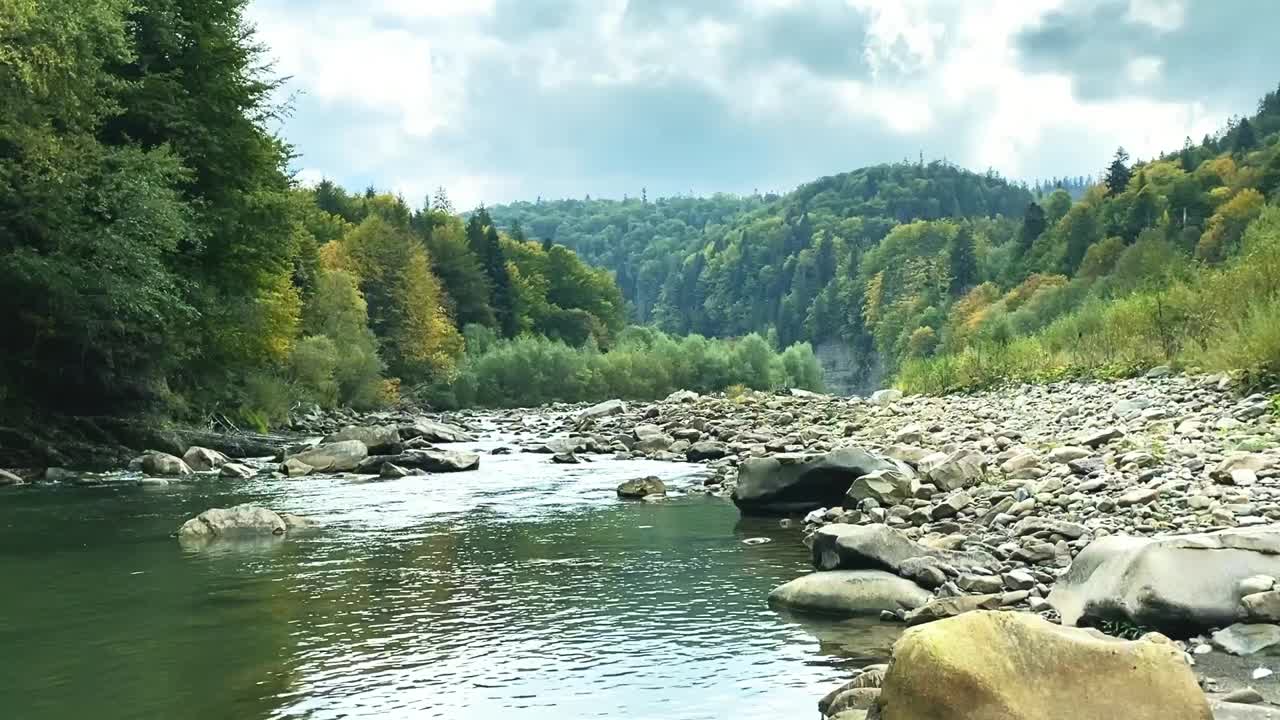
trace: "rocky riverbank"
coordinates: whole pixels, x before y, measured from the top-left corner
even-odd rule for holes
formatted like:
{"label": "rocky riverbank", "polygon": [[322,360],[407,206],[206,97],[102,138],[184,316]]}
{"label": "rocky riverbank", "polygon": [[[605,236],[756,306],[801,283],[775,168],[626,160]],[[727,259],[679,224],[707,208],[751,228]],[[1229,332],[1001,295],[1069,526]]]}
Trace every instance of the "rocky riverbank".
{"label": "rocky riverbank", "polygon": [[[837,398],[802,392],[708,397],[682,391],[656,403],[605,402],[589,407],[557,406],[526,411],[370,414],[306,412],[295,417],[289,435],[205,448],[177,440],[134,461],[139,482],[202,480],[219,476],[346,474],[356,478],[468,470],[483,462],[483,452],[541,452],[549,463],[587,463],[602,454],[706,464],[700,491],[732,498],[744,513],[776,515],[803,530],[817,572],[777,589],[771,600],[798,612],[869,613],[928,632],[952,633],[948,619],[998,610],[1018,612],[1053,624],[1096,625],[1111,634],[1161,643],[1195,671],[1221,717],[1241,710],[1227,700],[1280,701],[1265,651],[1280,641],[1280,453],[1272,402],[1267,394],[1240,394],[1227,377],[1157,374],[1118,382],[1068,382],[941,398],[904,396],[890,389],[866,398]],[[1028,637],[1070,645],[1070,656],[1099,639],[1046,634],[1045,626],[994,622],[965,629],[998,644]],[[836,707],[845,719],[879,711],[880,686],[895,675],[870,668],[844,690],[859,690]],[[102,478],[55,468],[20,471],[10,482],[36,478],[93,483]],[[639,480],[619,489],[624,498],[661,495],[658,486]],[[449,450],[448,443],[499,440],[480,453]],[[1152,650],[1127,646],[1100,649],[1146,657]],[[912,664],[960,662],[927,654],[913,657]],[[261,526],[278,535],[282,524],[263,512]],[[1042,680],[1014,673],[1003,680],[1025,684]],[[932,717],[891,711],[886,717]]]}

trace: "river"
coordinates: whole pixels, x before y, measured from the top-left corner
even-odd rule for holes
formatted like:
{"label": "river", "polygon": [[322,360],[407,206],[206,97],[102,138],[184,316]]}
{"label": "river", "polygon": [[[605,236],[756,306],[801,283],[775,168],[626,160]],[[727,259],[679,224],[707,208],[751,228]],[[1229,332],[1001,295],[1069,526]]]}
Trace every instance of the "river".
{"label": "river", "polygon": [[[730,501],[686,494],[658,503],[618,501],[613,488],[624,479],[655,474],[677,489],[700,481],[695,466],[637,460],[554,466],[546,456],[519,454],[483,457],[480,472],[365,483],[339,478],[212,480],[156,488],[115,481],[98,487],[32,486],[0,491],[0,715],[17,720],[176,718],[207,720],[274,718],[480,718],[777,719],[816,715],[815,700],[848,674],[843,668],[886,656],[893,631],[857,622],[802,620],[769,610],[764,599],[771,588],[806,571],[806,553],[795,530],[780,528],[776,520],[741,520]],[[171,534],[183,520],[209,507],[255,502],[322,521],[324,530],[278,542],[183,550]],[[770,537],[768,544],[744,545],[747,537]]]}

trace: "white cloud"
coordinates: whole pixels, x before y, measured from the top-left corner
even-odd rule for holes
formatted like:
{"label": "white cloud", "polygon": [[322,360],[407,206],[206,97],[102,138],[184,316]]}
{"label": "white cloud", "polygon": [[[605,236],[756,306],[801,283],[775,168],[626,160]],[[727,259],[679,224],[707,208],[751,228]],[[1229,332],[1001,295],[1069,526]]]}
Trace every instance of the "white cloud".
{"label": "white cloud", "polygon": [[[1091,173],[1121,143],[1139,157],[1179,146],[1184,135],[1198,137],[1235,109],[1213,108],[1189,100],[1140,95],[1083,100],[1069,66],[1032,71],[1022,64],[1013,39],[1054,11],[1074,6],[1064,0],[995,0],[981,4],[943,0],[753,0],[732,12],[684,12],[643,25],[628,20],[627,0],[589,0],[550,13],[538,29],[505,25],[503,0],[373,0],[363,8],[335,0],[255,0],[249,12],[282,72],[324,117],[294,117],[284,132],[324,126],[325,135],[300,144],[304,180],[323,175],[350,183],[388,185],[413,202],[443,184],[460,207],[563,192],[603,194],[618,186],[671,192],[721,182],[725,191],[778,186],[769,152],[775,143],[801,179],[924,152],[927,157],[945,156],[979,170],[989,167],[1020,177]],[[674,98],[709,98],[706,106],[677,115],[682,122],[703,123],[703,143],[733,136],[753,144],[725,151],[757,155],[752,177],[743,177],[740,163],[688,179],[687,142],[681,137],[660,137],[647,147],[619,143],[638,122],[666,127],[665,92]],[[841,1],[863,14],[865,32],[847,38],[855,67],[815,66],[802,52],[770,54],[751,43],[760,28],[782,17],[790,22],[778,41],[806,51],[802,17],[809,12],[815,27]],[[1186,4],[1169,0],[1131,0],[1127,19],[1166,33],[1186,23]],[[1168,70],[1160,57],[1141,54],[1116,71],[1139,89],[1159,82]],[[547,137],[561,125],[585,130],[569,137]],[[634,92],[645,101],[609,104]],[[700,0],[687,0],[689,9],[707,10]]]}

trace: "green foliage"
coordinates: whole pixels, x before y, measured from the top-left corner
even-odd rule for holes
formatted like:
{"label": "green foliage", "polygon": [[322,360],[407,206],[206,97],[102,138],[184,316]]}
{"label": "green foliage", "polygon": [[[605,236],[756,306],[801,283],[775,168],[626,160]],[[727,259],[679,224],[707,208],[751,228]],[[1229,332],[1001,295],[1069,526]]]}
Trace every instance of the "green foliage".
{"label": "green foliage", "polygon": [[778,354],[758,334],[735,341],[711,340],[695,335],[677,339],[652,328],[632,327],[619,334],[614,348],[603,353],[590,346],[577,348],[544,337],[524,336],[509,340],[493,340],[484,351],[468,355],[452,382],[436,382],[420,388],[420,399],[441,408],[477,405],[495,407],[529,406],[558,401],[581,402],[611,398],[652,399],[665,396],[680,388],[712,393],[737,385],[763,390],[787,387],[821,390],[821,369],[808,344],[797,344]]}

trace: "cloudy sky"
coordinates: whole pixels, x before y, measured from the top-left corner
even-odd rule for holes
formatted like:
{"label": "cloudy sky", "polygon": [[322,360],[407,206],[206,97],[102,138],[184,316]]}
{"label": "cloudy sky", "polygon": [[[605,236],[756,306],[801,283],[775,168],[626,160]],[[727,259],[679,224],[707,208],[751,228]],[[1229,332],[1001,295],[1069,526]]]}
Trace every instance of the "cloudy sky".
{"label": "cloudy sky", "polygon": [[414,203],[441,184],[460,208],[519,199],[650,194],[782,191],[819,176],[903,158],[939,158],[1021,179],[1096,173],[1118,144],[1143,158],[1219,127],[1229,115],[1251,112],[1259,96],[1280,83],[1279,2],[1263,0],[477,0],[254,0],[249,13],[279,73],[290,76],[295,110],[282,129],[302,155],[295,164],[304,180],[326,176],[357,189],[370,184],[399,191]]}

